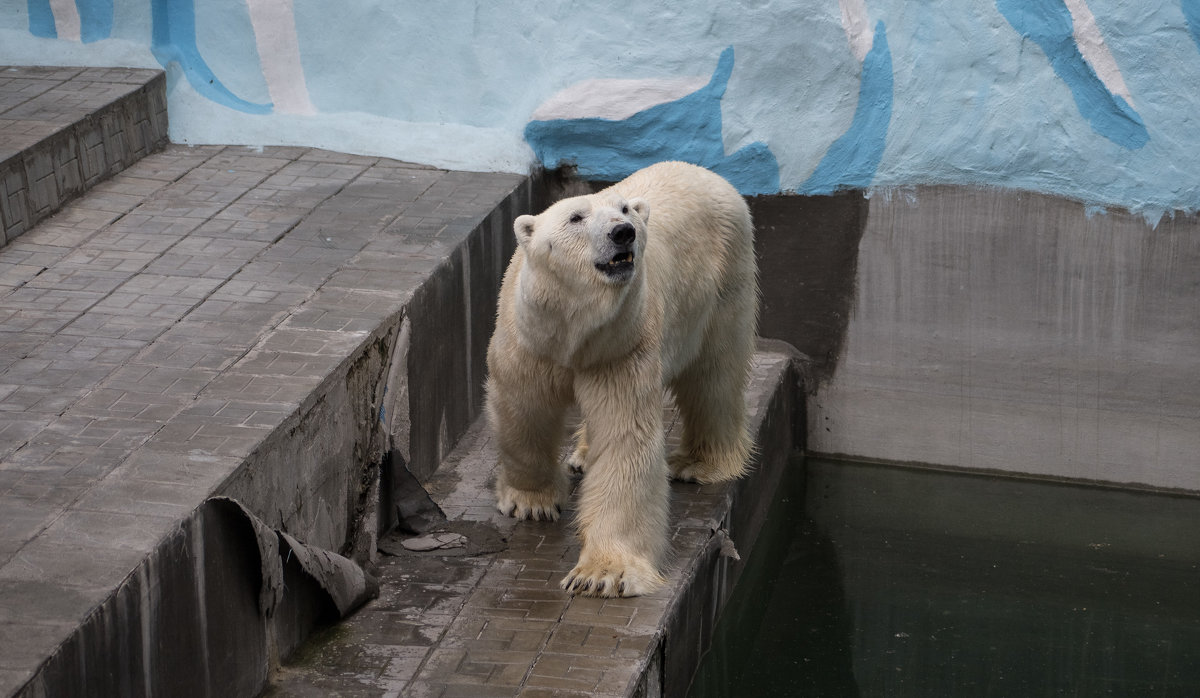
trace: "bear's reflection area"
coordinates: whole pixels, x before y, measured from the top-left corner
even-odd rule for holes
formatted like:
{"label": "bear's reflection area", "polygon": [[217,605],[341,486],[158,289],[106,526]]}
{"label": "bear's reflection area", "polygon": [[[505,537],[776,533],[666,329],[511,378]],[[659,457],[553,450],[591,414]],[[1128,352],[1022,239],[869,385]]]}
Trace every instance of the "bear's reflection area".
{"label": "bear's reflection area", "polygon": [[705,657],[688,693],[694,698],[725,696],[859,696],[1200,695],[1200,498],[940,471],[796,458],[784,476],[760,538],[717,627],[712,649]]}

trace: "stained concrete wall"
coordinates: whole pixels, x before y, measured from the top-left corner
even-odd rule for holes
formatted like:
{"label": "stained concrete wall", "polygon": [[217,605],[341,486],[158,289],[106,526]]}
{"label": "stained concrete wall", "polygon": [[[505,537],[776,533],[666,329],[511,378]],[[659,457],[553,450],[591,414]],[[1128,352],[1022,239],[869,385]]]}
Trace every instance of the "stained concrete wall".
{"label": "stained concrete wall", "polygon": [[[1048,196],[992,189],[924,186],[898,195],[860,199],[861,216],[849,195],[796,202],[759,201],[759,245],[764,267],[763,333],[786,339],[813,357],[819,382],[809,406],[809,447],[812,452],[1200,491],[1200,218],[1180,215],[1151,227],[1139,217],[1123,213],[1089,215],[1083,204]],[[853,278],[852,286],[821,284],[821,279]]]}

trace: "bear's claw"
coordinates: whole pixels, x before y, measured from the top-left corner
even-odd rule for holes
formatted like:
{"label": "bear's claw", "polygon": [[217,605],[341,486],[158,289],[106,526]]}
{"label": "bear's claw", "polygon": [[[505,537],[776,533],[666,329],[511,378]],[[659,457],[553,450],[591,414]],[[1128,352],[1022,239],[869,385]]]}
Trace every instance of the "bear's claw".
{"label": "bear's claw", "polygon": [[561,508],[557,505],[548,508],[537,506],[532,507],[519,505],[510,503],[506,505],[502,503],[497,507],[501,513],[522,520],[547,521],[557,521],[561,514]]}
{"label": "bear's claw", "polygon": [[557,521],[561,514],[561,505],[557,500],[554,490],[548,491],[526,491],[502,485],[497,487],[497,508],[502,514],[522,520],[549,521]]}
{"label": "bear's claw", "polygon": [[634,563],[624,567],[586,564],[581,562],[560,582],[560,587],[568,592],[581,595],[612,598],[644,595],[653,591],[665,581],[661,576],[643,563]]}
{"label": "bear's claw", "polygon": [[573,455],[567,460],[567,465],[571,473],[578,475],[584,474],[585,470],[585,464]]}

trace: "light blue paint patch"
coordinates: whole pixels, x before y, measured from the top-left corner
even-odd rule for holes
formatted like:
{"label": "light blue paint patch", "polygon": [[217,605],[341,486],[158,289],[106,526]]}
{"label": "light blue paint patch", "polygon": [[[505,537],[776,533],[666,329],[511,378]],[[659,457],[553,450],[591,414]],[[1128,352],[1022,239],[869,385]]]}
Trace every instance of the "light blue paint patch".
{"label": "light blue paint patch", "polygon": [[50,5],[49,0],[28,0],[27,9],[30,33],[37,37],[53,39],[57,37],[56,25]]}
{"label": "light blue paint patch", "polygon": [[1191,38],[1200,50],[1200,0],[1181,0],[1181,6]]}
{"label": "light blue paint patch", "polygon": [[1072,20],[1068,9],[1062,0],[996,0],[997,8],[1018,32],[1038,44],[1046,54],[1054,71],[1069,87],[1080,112],[1096,132],[1113,142],[1128,149],[1139,149],[1149,141],[1149,135],[1139,114],[1121,97],[1110,92],[1083,57],[1074,41]]}
{"label": "light blue paint patch", "polygon": [[271,112],[273,105],[253,103],[238,97],[222,84],[209,67],[197,48],[193,0],[152,0],[152,53],[165,69],[172,61],[178,63],[190,85],[201,95],[219,104],[250,114],[266,114]]}
{"label": "light blue paint patch", "polygon": [[81,42],[88,43],[109,38],[113,25],[113,0],[75,0],[81,23]]}
{"label": "light blue paint patch", "polygon": [[727,156],[723,150],[721,101],[734,65],[734,51],[730,46],[721,55],[710,82],[704,87],[679,99],[645,109],[623,120],[595,118],[559,119],[530,121],[523,134],[539,160],[549,169],[574,164],[579,175],[587,179],[617,181],[646,166],[666,160],[681,160],[706,167],[722,175],[744,195],[776,193],[780,190],[778,162],[766,144],[761,142],[752,143]]}
{"label": "light blue paint patch", "polygon": [[876,26],[872,48],[864,58],[858,101],[850,127],[829,148],[817,167],[797,192],[802,194],[825,195],[844,189],[866,188],[871,184],[883,155],[893,108],[894,77],[891,56],[886,37],[886,27],[880,20]]}

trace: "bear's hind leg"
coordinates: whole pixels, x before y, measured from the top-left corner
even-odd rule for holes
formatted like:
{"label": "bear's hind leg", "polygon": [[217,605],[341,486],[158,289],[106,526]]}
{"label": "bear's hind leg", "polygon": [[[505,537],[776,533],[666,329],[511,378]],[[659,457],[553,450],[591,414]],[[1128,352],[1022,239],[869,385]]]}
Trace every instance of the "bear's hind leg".
{"label": "bear's hind leg", "polygon": [[735,479],[745,474],[753,443],[745,427],[745,402],[744,395],[753,345],[743,340],[742,346],[725,344],[725,351],[709,350],[672,382],[671,387],[684,425],[681,443],[668,458],[668,466],[674,479],[703,483],[712,483]]}
{"label": "bear's hind leg", "polygon": [[752,442],[745,428],[743,391],[740,385],[704,385],[705,379],[677,383],[675,389],[676,401],[683,420],[683,436],[680,444],[668,458],[668,466],[674,479],[690,482],[713,483],[736,479],[744,474],[751,450]]}
{"label": "bear's hind leg", "polygon": [[559,450],[564,424],[565,404],[558,399],[530,399],[528,395],[507,399],[494,383],[490,383],[488,393],[488,413],[498,442],[499,458],[495,487],[498,511],[519,519],[557,520],[569,494],[570,483],[565,469],[559,465]]}

